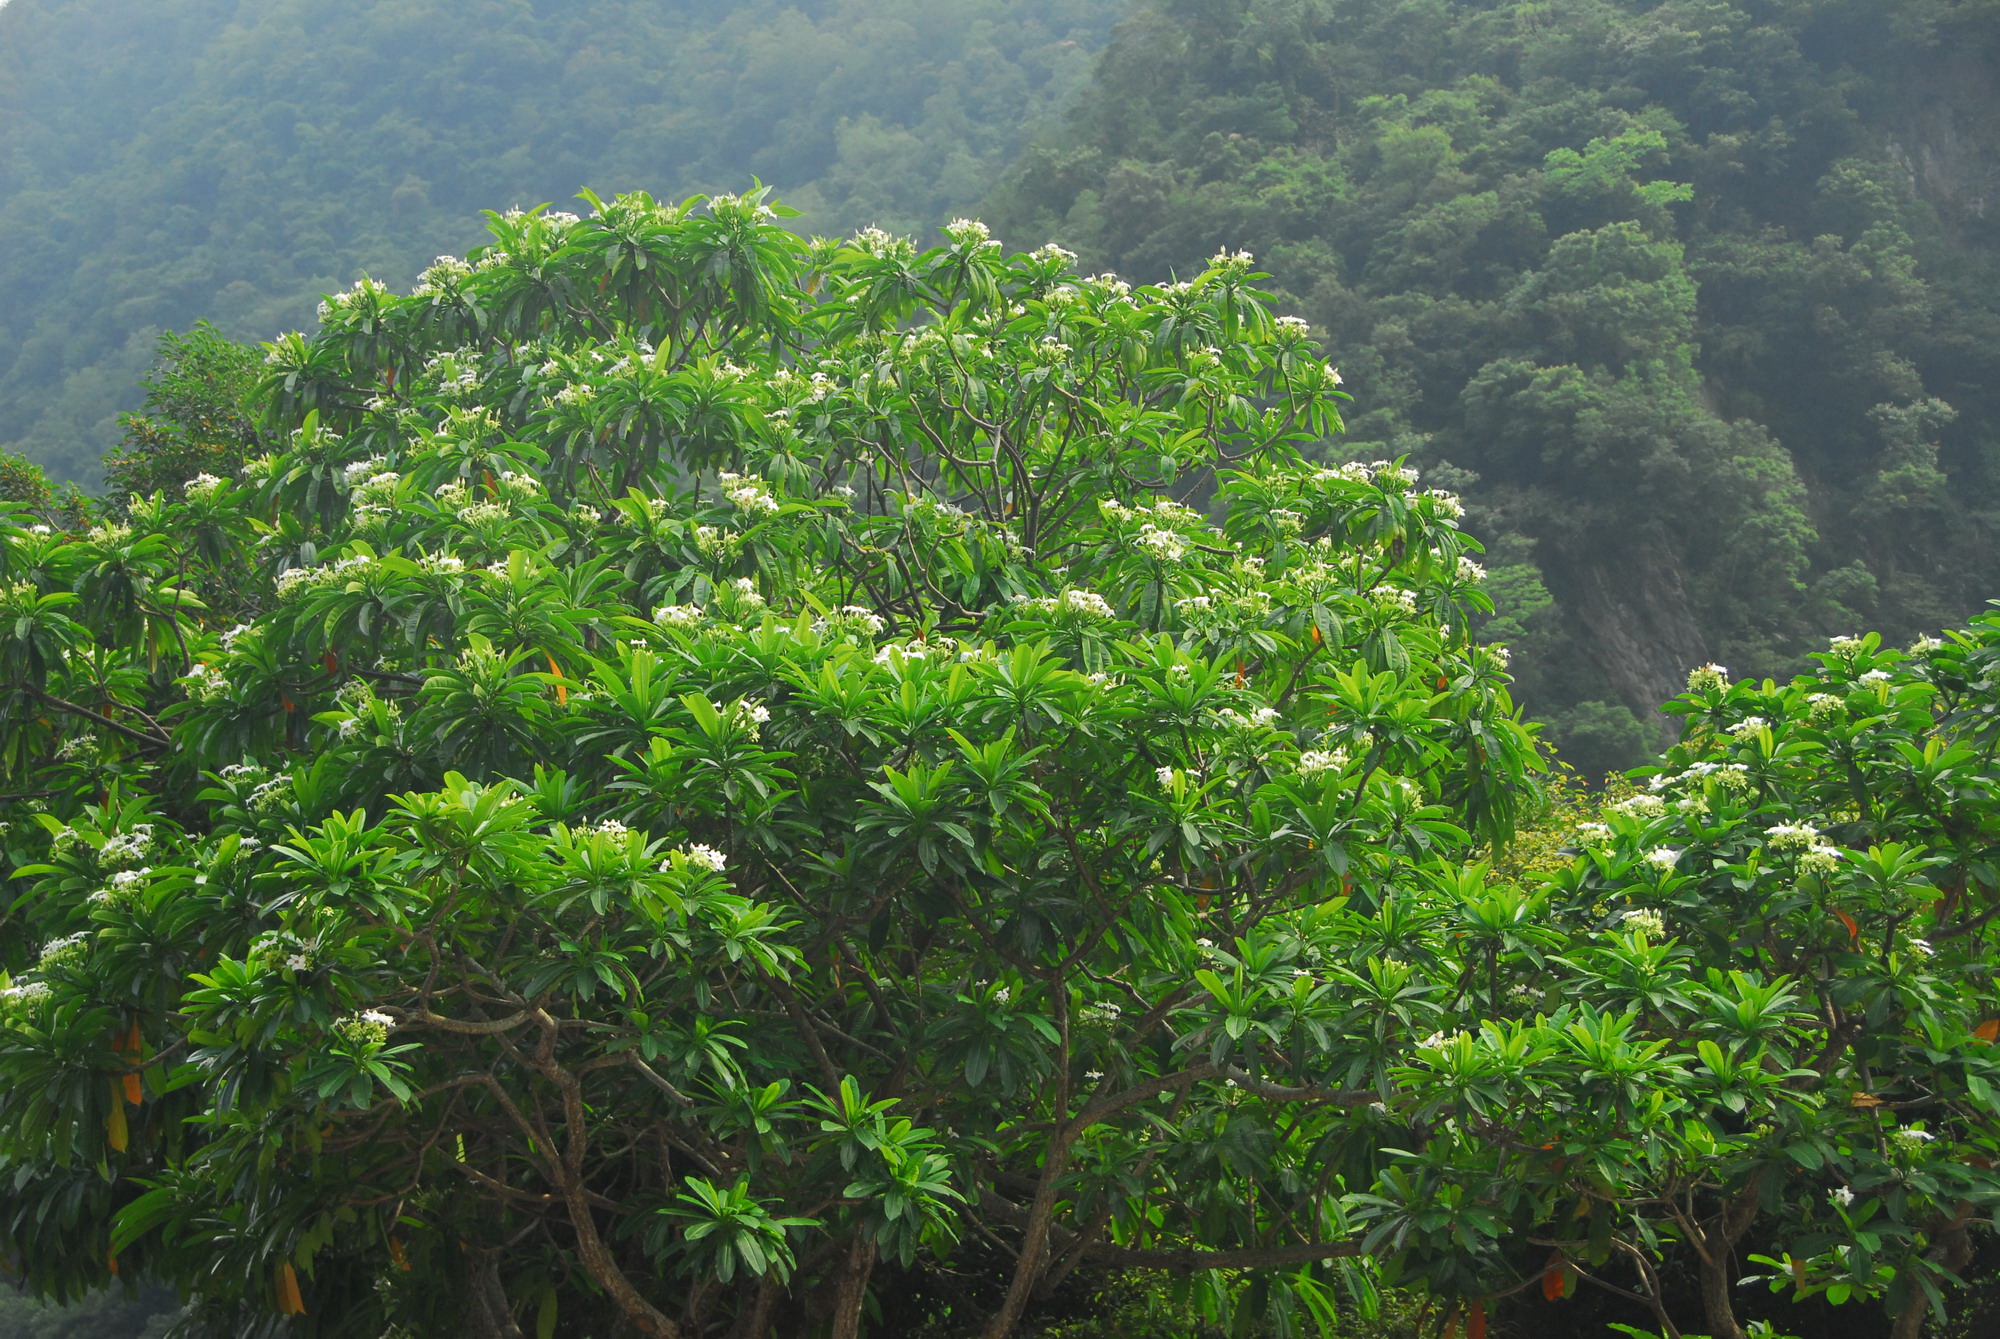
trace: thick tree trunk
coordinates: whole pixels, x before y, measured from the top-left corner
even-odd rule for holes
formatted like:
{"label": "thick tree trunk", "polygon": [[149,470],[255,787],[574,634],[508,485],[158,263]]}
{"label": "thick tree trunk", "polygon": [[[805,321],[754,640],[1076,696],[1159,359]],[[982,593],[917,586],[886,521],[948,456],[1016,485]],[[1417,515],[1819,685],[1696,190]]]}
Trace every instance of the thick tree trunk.
{"label": "thick tree trunk", "polygon": [[496,1260],[491,1255],[469,1255],[467,1272],[465,1333],[466,1339],[523,1339],[521,1331],[515,1321],[499,1274]]}
{"label": "thick tree trunk", "polygon": [[[1972,1259],[1973,1251],[1966,1228],[1972,1214],[1971,1205],[1961,1205],[1956,1216],[1938,1227],[1935,1244],[1928,1253],[1928,1258],[1954,1273],[1963,1269]],[[1892,1339],[1920,1339],[1926,1318],[1930,1311],[1927,1295],[1920,1288],[1905,1303],[1896,1316],[1892,1331]]]}
{"label": "thick tree trunk", "polygon": [[1758,1172],[1723,1208],[1711,1228],[1703,1234],[1705,1239],[1696,1243],[1701,1262],[1700,1279],[1704,1316],[1713,1339],[1748,1339],[1734,1313],[1733,1295],[1737,1266],[1735,1249],[1757,1216],[1762,1173]]}
{"label": "thick tree trunk", "polygon": [[828,1339],[858,1339],[860,1316],[867,1294],[867,1287],[876,1257],[876,1249],[857,1226],[835,1290],[833,1317]]}
{"label": "thick tree trunk", "polygon": [[1053,1225],[1059,1183],[1068,1166],[1075,1133],[1064,1127],[1052,1138],[1045,1154],[1043,1174],[1025,1226],[1023,1239],[1010,1288],[1000,1307],[982,1331],[982,1339],[1008,1339],[1032,1295],[1043,1268]]}
{"label": "thick tree trunk", "polygon": [[774,1274],[766,1274],[760,1282],[753,1305],[742,1313],[729,1339],[767,1339],[781,1290]]}
{"label": "thick tree trunk", "polygon": [[1733,1252],[1726,1246],[1720,1246],[1712,1260],[1703,1259],[1700,1271],[1701,1293],[1705,1319],[1712,1339],[1748,1339],[1733,1311]]}

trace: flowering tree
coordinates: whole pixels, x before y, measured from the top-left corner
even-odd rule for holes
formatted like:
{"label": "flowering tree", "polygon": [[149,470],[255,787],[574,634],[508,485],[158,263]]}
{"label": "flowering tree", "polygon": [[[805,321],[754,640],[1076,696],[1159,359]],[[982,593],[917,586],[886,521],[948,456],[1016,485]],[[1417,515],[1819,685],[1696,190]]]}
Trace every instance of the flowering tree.
{"label": "flowering tree", "polygon": [[[1863,645],[1832,668],[1888,678],[1809,688],[1705,683],[1673,781],[1609,814],[1553,884],[1523,887],[1475,857],[1510,834],[1540,763],[1507,695],[1504,652],[1470,640],[1481,574],[1455,504],[1394,461],[1322,467],[1304,455],[1338,427],[1338,381],[1299,322],[1269,316],[1245,255],[1158,289],[1072,276],[1060,249],[1009,257],[971,222],[928,251],[873,231],[843,244],[795,240],[758,195],[663,207],[642,196],[492,220],[494,244],[398,297],[369,282],[329,300],[321,333],[272,345],[259,395],[284,451],[81,534],[10,524],[0,654],[12,886],[0,1069],[0,1154],[12,1179],[0,1239],[34,1287],[70,1294],[132,1269],[177,1282],[216,1329],[385,1332],[858,1335],[868,1303],[938,1260],[970,1261],[930,1317],[1002,1337],[1080,1271],[1175,1270],[1213,1312],[1238,1305],[1291,1333],[1393,1277],[1472,1325],[1507,1291],[1595,1282],[1644,1300],[1671,1334],[1658,1272],[1699,1259],[1714,1333],[1737,1333],[1728,1270],[1739,1242],[1779,1242],[1783,1285],[1911,1307],[1939,1295],[1986,1189],[1991,1089],[1980,976],[1983,631],[1911,663]],[[1919,962],[1906,939],[1920,912],[1942,948]]]}

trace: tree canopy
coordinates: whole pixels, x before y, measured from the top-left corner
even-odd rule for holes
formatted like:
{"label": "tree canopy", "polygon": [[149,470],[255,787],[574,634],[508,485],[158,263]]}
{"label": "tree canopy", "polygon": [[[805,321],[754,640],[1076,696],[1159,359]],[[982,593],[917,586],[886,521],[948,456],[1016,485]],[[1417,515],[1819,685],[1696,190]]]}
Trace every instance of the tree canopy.
{"label": "tree canopy", "polygon": [[[433,266],[408,296],[369,282],[328,297],[322,329],[268,346],[250,399],[277,450],[242,467],[159,485],[88,529],[16,505],[1,532],[0,748],[10,909],[0,924],[0,1160],[9,1182],[0,1245],[30,1288],[69,1297],[132,1275],[172,1283],[211,1332],[727,1335],[1016,1334],[1078,1279],[1164,1271],[1196,1315],[1281,1335],[1331,1331],[1393,1284],[1473,1334],[1522,1295],[1602,1290],[1635,1322],[1741,1339],[1748,1316],[1879,1302],[1904,1335],[1944,1312],[2000,1197],[1993,778],[2000,617],[1903,652],[1847,637],[1790,684],[1698,668],[1673,706],[1688,730],[1651,781],[1578,826],[1538,798],[1542,758],[1509,693],[1506,650],[1477,640],[1485,576],[1455,500],[1401,461],[1328,458],[1345,393],[1304,321],[1275,316],[1248,257],[1227,251],[1170,285],[1078,277],[1060,247],[1013,255],[963,219],[927,249],[879,230],[806,243],[762,193],[664,205],[642,195],[490,218],[490,244]],[[161,380],[156,412],[200,379]]]}

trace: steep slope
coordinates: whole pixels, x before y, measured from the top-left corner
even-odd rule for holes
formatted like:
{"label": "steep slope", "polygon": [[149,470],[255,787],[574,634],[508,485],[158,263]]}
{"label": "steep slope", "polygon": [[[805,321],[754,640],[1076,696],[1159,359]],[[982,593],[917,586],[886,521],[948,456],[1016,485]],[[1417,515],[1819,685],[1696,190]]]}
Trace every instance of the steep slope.
{"label": "steep slope", "polygon": [[2000,588],[1993,531],[2000,459],[2000,294],[1993,250],[2000,213],[1999,7],[1977,0],[1155,0],[1119,31],[1072,123],[1031,150],[993,211],[1023,241],[1049,235],[1136,279],[1187,269],[1221,245],[1252,247],[1290,304],[1328,330],[1356,397],[1347,451],[1409,454],[1476,498],[1476,526],[1495,539],[1496,634],[1521,649],[1524,691],[1589,765],[1627,760],[1648,742],[1639,722],[1693,664],[1712,657],[1749,672],[1783,669],[1817,636],[1868,624],[1905,638],[1962,616]]}
{"label": "steep slope", "polygon": [[309,321],[318,293],[344,287],[363,271],[404,286],[433,255],[472,243],[479,209],[567,201],[579,188],[648,190],[662,196],[744,188],[754,172],[806,211],[801,226],[828,231],[869,223],[924,229],[975,203],[1018,149],[1024,128],[1082,81],[1124,0],[341,0],[149,0],[15,0],[0,11],[0,440],[65,476],[94,479],[98,455],[117,438],[111,415],[131,405],[156,332],[211,316],[233,335],[262,337]]}

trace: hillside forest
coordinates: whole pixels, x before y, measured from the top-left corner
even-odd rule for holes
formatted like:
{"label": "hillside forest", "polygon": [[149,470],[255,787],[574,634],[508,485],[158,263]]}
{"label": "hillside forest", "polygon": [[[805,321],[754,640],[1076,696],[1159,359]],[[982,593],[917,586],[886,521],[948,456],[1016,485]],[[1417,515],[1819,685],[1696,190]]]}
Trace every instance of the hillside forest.
{"label": "hillside forest", "polygon": [[663,197],[746,188],[754,176],[781,187],[808,230],[839,234],[870,223],[910,232],[974,210],[1031,128],[1085,80],[1123,0],[586,0],[238,1],[21,0],[0,10],[0,445],[91,488],[161,333],[209,319],[232,337],[260,340],[311,323],[320,293],[343,290],[364,273],[406,288],[437,253],[459,253],[480,239],[480,210],[564,202],[581,190],[648,190]]}
{"label": "hillside forest", "polygon": [[1344,452],[1407,455],[1464,486],[1495,566],[1495,632],[1517,649],[1520,692],[1587,771],[1635,760],[1657,743],[1654,710],[1688,666],[1712,658],[1757,674],[1787,669],[1814,640],[1868,625],[1903,640],[1963,616],[2000,590],[1993,526],[2000,459],[2000,287],[1989,208],[2000,180],[2000,8],[1973,0],[1498,0],[1482,4],[1431,0],[1156,0],[1122,26],[1069,126],[1032,150],[998,198],[994,219],[1025,242],[1058,236],[1093,265],[1148,280],[1191,269],[1220,247],[1251,249],[1293,309],[1323,329],[1357,395]]}

